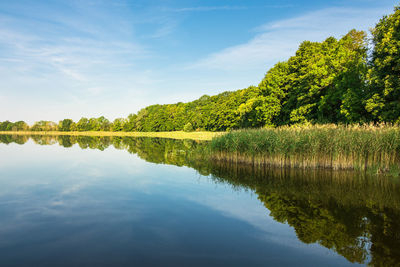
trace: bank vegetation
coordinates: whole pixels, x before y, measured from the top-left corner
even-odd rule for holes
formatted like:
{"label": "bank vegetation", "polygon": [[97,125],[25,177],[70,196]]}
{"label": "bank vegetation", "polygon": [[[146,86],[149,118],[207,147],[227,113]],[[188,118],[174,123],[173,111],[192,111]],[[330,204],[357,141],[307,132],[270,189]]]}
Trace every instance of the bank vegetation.
{"label": "bank vegetation", "polygon": [[276,128],[241,130],[231,132],[213,139],[210,144],[211,158],[216,161],[221,161],[258,166],[272,166],[285,167],[308,168],[355,169],[372,171],[376,173],[389,172],[397,172],[400,168],[400,127],[385,124],[375,125],[359,125],[341,126],[330,124],[328,125],[317,125],[290,127],[285,126]]}

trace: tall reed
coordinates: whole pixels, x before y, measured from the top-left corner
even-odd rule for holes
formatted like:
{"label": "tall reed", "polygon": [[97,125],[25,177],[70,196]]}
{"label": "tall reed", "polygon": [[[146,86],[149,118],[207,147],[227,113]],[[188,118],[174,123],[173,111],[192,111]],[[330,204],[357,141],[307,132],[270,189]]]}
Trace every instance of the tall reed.
{"label": "tall reed", "polygon": [[270,165],[286,167],[315,168],[350,169],[369,170],[378,172],[397,171],[400,166],[400,127],[382,124],[378,125],[362,125],[340,126],[330,124],[324,125],[270,128],[264,129],[253,129],[234,131],[215,138],[211,141],[210,147],[213,160],[247,163],[255,165]]}

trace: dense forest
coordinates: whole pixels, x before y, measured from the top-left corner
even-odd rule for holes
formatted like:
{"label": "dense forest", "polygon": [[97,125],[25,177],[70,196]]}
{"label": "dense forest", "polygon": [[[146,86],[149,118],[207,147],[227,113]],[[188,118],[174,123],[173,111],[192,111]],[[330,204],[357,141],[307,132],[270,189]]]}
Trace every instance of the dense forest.
{"label": "dense forest", "polygon": [[125,118],[118,118],[111,122],[104,117],[94,118],[81,118],[78,123],[66,118],[57,124],[49,121],[38,121],[31,127],[22,121],[13,123],[8,121],[0,122],[0,131],[22,131],[26,130],[39,131],[175,131],[183,130],[188,131],[198,130],[219,131],[242,128],[270,127],[297,124],[317,124],[329,123],[342,124],[378,122],[400,123],[400,7],[395,7],[393,14],[383,17],[371,31],[372,38],[368,38],[366,32],[353,30],[338,40],[331,36],[322,42],[305,41],[301,43],[295,55],[283,62],[278,63],[268,71],[259,85],[231,92],[226,92],[213,96],[205,95],[192,102],[161,105],[152,105],[142,109],[136,114],[132,114]]}

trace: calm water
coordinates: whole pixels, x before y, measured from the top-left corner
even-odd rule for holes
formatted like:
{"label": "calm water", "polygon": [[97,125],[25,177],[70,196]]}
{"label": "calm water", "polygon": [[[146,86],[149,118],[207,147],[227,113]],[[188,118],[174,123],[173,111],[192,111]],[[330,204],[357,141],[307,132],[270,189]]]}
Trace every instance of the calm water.
{"label": "calm water", "polygon": [[195,142],[145,138],[37,137],[0,136],[0,266],[256,266],[338,266],[357,265],[394,266],[400,262],[400,185],[391,178],[376,179],[347,172],[313,172],[258,169],[201,162],[189,153],[203,144]]}

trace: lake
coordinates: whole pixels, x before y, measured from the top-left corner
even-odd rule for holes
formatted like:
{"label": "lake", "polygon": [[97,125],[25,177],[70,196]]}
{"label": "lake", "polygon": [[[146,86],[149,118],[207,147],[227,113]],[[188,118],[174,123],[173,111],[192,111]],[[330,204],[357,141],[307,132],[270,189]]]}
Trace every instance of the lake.
{"label": "lake", "polygon": [[397,178],[375,177],[348,171],[268,169],[201,161],[189,152],[204,145],[197,141],[148,138],[115,137],[39,136],[14,136],[0,135],[0,266],[237,266],[346,266],[355,265],[394,266],[400,262],[400,184]]}

